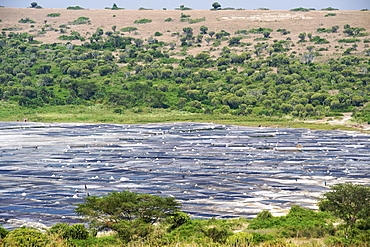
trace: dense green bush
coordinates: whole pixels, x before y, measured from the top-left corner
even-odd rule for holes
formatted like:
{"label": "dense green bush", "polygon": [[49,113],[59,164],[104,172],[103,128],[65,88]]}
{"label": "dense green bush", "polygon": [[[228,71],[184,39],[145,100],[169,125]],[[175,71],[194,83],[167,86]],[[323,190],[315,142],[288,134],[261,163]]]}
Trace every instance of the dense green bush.
{"label": "dense green bush", "polygon": [[153,21],[150,19],[141,19],[139,20],[135,20],[134,23],[139,24],[151,23]]}
{"label": "dense green bush", "polygon": [[360,41],[362,40],[353,38],[351,39],[341,39],[337,41],[340,43],[349,43],[362,42]]}
{"label": "dense green bush", "polygon": [[327,8],[320,9],[323,10],[330,11],[339,10],[339,9],[331,7],[327,7]]}
{"label": "dense green bush", "polygon": [[36,23],[36,22],[27,17],[27,18],[24,19],[22,18],[17,22],[21,23]]}
{"label": "dense green bush", "polygon": [[124,32],[130,32],[138,30],[138,28],[136,27],[127,27],[123,28],[119,31]]}
{"label": "dense green bush", "polygon": [[85,8],[78,6],[77,6],[68,6],[67,9],[70,10],[81,10]]}
{"label": "dense green bush", "polygon": [[43,247],[47,243],[47,239],[45,235],[41,232],[37,230],[26,228],[20,228],[12,231],[8,233],[4,240],[5,245],[11,247],[27,247],[31,246],[36,247]]}
{"label": "dense green bush", "polygon": [[81,224],[70,225],[63,223],[59,223],[49,228],[48,232],[52,234],[56,234],[60,237],[64,239],[86,239],[89,237],[89,233],[85,226]]}
{"label": "dense green bush", "polygon": [[0,240],[5,238],[6,236],[9,232],[9,231],[2,227],[0,227]]}
{"label": "dense green bush", "polygon": [[306,8],[300,7],[296,8],[290,9],[290,11],[298,11],[307,12],[311,10]]}
{"label": "dense green bush", "polygon": [[78,17],[77,19],[73,21],[68,23],[68,24],[75,25],[87,24],[91,24],[90,18],[88,17]]}
{"label": "dense green bush", "polygon": [[280,236],[285,238],[294,237],[302,237],[315,238],[333,234],[334,230],[333,226],[325,220],[330,219],[329,215],[321,212],[317,213],[311,210],[305,209],[298,206],[292,206],[288,214],[288,215],[280,217],[273,217],[267,210],[263,211],[259,214],[257,216],[248,227],[250,229],[262,229],[273,228],[280,229]]}
{"label": "dense green bush", "polygon": [[60,13],[51,13],[46,15],[48,16],[46,17],[59,17],[60,15]]}

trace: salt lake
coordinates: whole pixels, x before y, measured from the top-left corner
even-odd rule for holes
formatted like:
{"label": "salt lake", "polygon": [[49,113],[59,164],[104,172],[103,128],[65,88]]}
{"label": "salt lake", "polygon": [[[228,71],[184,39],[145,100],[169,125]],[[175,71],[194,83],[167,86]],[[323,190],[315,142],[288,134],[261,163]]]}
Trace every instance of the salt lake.
{"label": "salt lake", "polygon": [[83,203],[85,197],[89,195],[101,196],[112,191],[126,190],[162,196],[175,197],[182,205],[182,211],[189,213],[192,218],[222,218],[253,217],[265,208],[275,215],[285,214],[292,205],[300,205],[306,208],[317,209],[317,199],[329,189],[330,185],[347,182],[370,185],[370,134],[351,131],[321,131],[306,129],[251,127],[205,123],[159,123],[137,125],[119,124],[47,123],[21,122],[0,122],[0,223],[6,228],[12,228],[15,224],[24,221],[50,226],[58,222],[76,223],[80,220],[74,212],[76,203]]}

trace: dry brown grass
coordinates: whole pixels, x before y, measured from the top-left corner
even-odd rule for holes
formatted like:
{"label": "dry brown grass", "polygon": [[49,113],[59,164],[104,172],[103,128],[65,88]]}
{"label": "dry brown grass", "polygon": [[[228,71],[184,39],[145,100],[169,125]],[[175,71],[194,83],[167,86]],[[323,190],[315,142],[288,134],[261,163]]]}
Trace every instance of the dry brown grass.
{"label": "dry brown grass", "polygon": [[[324,58],[335,56],[353,44],[339,44],[336,40],[347,37],[342,31],[345,24],[355,27],[363,27],[370,31],[370,11],[333,11],[329,13],[336,13],[336,16],[324,17],[329,11],[312,11],[308,12],[249,10],[226,10],[222,11],[196,10],[183,11],[175,10],[80,10],[55,9],[9,8],[0,8],[1,28],[19,27],[23,29],[17,32],[28,32],[38,36],[34,39],[47,43],[67,43],[58,39],[61,33],[54,31],[48,31],[42,35],[36,35],[45,24],[44,20],[54,28],[59,29],[59,26],[75,20],[79,17],[89,17],[92,25],[71,25],[69,31],[77,31],[83,36],[88,37],[100,27],[105,31],[112,31],[111,26],[116,25],[118,30],[130,26],[139,28],[138,34],[130,33],[124,35],[143,39],[147,39],[157,31],[164,34],[156,39],[166,42],[176,41],[179,46],[179,38],[170,35],[177,32],[182,33],[183,27],[192,27],[195,34],[199,33],[200,26],[205,25],[211,30],[217,32],[224,30],[228,32],[233,36],[236,30],[264,27],[273,29],[269,43],[273,43],[273,39],[284,40],[289,36],[295,44],[299,40],[298,34],[302,32],[310,33],[314,36],[318,35],[329,40],[331,44],[315,45],[316,48],[325,47],[330,51],[323,51]],[[179,21],[181,13],[189,15],[194,19],[206,17],[206,21],[193,24]],[[340,27],[338,33],[333,34],[316,32],[317,28],[330,28],[336,25]],[[210,50],[204,41],[201,47],[190,48],[187,54],[196,54],[203,50]],[[254,44],[262,41],[253,41],[257,37],[262,37],[261,34],[246,35],[242,41]],[[309,42],[297,45],[292,49],[298,53],[302,53],[307,51],[305,47],[313,44]],[[32,29],[30,24],[17,23],[20,19],[27,17],[37,22]],[[144,24],[134,24],[134,20],[143,19],[153,19],[152,23]],[[280,28],[284,28],[292,32],[286,36],[275,31]],[[358,47],[357,55],[363,55],[364,43],[357,43]],[[60,17],[46,17],[51,13],[61,13]],[[173,22],[163,22],[168,18],[173,18]],[[79,40],[70,43],[81,44]],[[228,43],[223,42],[220,48]],[[337,45],[343,49],[334,48]]]}

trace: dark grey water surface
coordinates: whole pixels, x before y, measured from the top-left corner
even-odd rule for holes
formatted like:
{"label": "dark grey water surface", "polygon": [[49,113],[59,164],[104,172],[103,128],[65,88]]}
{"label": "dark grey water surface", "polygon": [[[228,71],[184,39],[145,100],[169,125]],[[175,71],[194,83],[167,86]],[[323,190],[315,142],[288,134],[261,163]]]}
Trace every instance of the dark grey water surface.
{"label": "dark grey water surface", "polygon": [[83,202],[83,198],[89,195],[102,195],[112,191],[127,190],[155,195],[175,197],[183,206],[182,210],[197,218],[205,218],[252,217],[262,210],[267,209],[277,215],[286,213],[292,205],[297,204],[307,208],[316,208],[317,197],[329,189],[329,185],[346,182],[370,185],[370,135],[357,132],[335,131],[317,131],[306,129],[276,128],[260,128],[204,123],[179,123],[134,125],[102,124],[79,124],[0,122],[0,223],[10,229],[9,220],[16,219],[42,223],[49,226],[59,222],[78,222],[78,218],[74,212],[74,204]]}

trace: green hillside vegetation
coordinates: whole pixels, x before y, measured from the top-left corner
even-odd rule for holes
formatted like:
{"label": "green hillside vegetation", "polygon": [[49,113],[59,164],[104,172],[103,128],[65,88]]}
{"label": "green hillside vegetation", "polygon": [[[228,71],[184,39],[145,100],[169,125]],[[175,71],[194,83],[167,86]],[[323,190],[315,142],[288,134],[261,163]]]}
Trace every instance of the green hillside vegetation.
{"label": "green hillside vegetation", "polygon": [[[366,247],[370,246],[370,223],[369,219],[370,207],[369,201],[370,195],[369,187],[347,183],[332,186],[330,191],[325,193],[319,204],[322,211],[317,212],[294,205],[290,208],[289,213],[285,216],[274,217],[269,211],[263,210],[253,219],[190,219],[189,215],[180,211],[180,204],[170,197],[153,196],[148,194],[138,194],[127,191],[110,193],[102,197],[91,196],[85,198],[85,203],[77,204],[76,212],[90,225],[77,224],[71,225],[59,223],[42,232],[35,229],[21,228],[10,231],[0,228],[0,242],[8,246],[172,246],[216,246],[221,247],[258,246],[278,246],[282,247],[305,246],[359,246]],[[102,230],[111,230],[110,236],[102,237],[97,237],[97,232]],[[336,224],[341,218],[346,223]]]}
{"label": "green hillside vegetation", "polygon": [[[163,42],[156,39],[162,32],[152,32],[156,35],[144,40],[139,38],[131,37],[130,31],[140,30],[136,27],[128,27],[112,31],[99,28],[94,32],[84,36],[65,25],[60,30],[63,34],[58,38],[62,40],[80,40],[86,42],[81,45],[56,43],[42,44],[34,40],[35,34],[7,31],[3,31],[0,37],[0,95],[3,120],[16,120],[5,116],[6,108],[18,106],[14,112],[30,112],[34,109],[52,109],[56,106],[67,109],[71,106],[85,106],[100,105],[109,110],[111,119],[125,112],[153,112],[163,109],[169,112],[181,112],[211,115],[213,119],[221,119],[230,115],[256,119],[310,119],[342,116],[342,112],[353,112],[358,121],[370,122],[368,101],[370,93],[369,60],[370,49],[358,50],[356,42],[367,42],[368,38],[363,38],[366,28],[345,26],[341,30],[339,26],[334,26],[330,29],[320,28],[317,32],[335,33],[342,31],[348,38],[336,40],[334,44],[322,37],[308,33],[300,33],[296,44],[288,37],[282,40],[272,39],[275,32],[290,34],[284,29],[259,28],[247,30],[239,30],[234,35],[224,30],[216,32],[203,25],[199,30],[186,26],[181,32],[173,33],[173,37],[178,38],[178,42]],[[322,59],[325,49],[322,45],[335,46],[343,50],[334,58]],[[79,17],[68,25],[90,24],[89,17]],[[204,50],[194,55],[188,55],[187,50],[205,45]],[[258,42],[254,45],[248,41],[250,34],[259,35]],[[46,24],[41,33],[59,31]],[[300,53],[291,50],[297,45],[302,46]],[[152,21],[146,18],[137,21],[143,23]],[[180,47],[180,52],[173,48]],[[220,51],[215,55],[214,50]]]}

